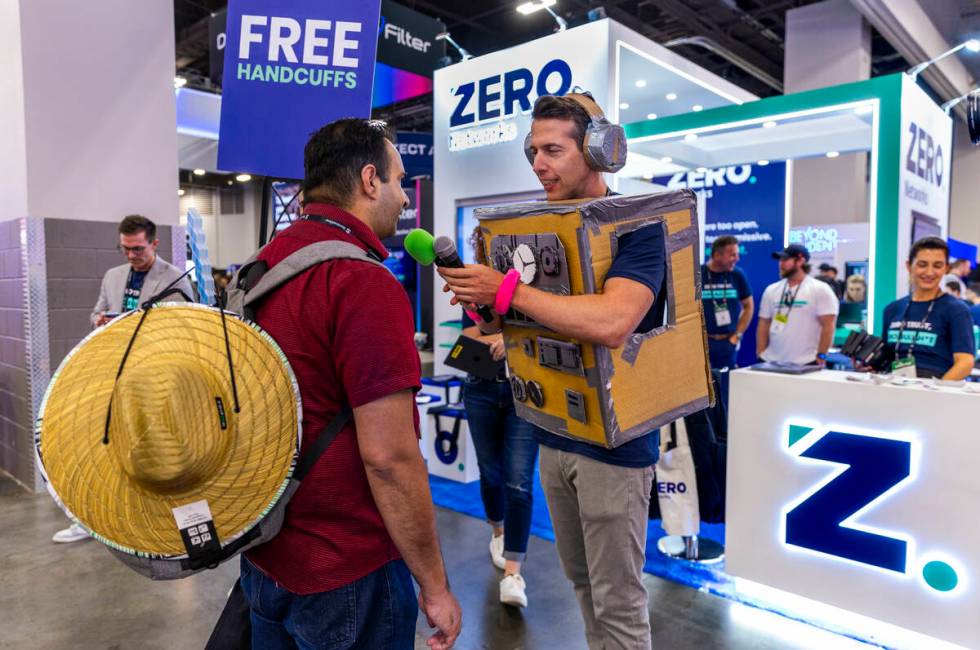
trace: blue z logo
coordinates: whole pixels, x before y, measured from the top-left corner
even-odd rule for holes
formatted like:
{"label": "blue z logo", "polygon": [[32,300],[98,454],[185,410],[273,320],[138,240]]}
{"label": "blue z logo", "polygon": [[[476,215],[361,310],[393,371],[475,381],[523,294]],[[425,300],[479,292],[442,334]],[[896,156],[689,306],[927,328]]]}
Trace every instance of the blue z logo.
{"label": "blue z logo", "polygon": [[[848,521],[880,500],[910,477],[912,468],[912,441],[835,431],[827,431],[808,447],[797,453],[798,457],[846,466],[840,472],[785,513],[785,543],[867,565],[904,574],[907,569],[908,541],[884,534],[864,530]],[[793,443],[794,430],[808,432],[813,429],[790,425],[791,447]]]}

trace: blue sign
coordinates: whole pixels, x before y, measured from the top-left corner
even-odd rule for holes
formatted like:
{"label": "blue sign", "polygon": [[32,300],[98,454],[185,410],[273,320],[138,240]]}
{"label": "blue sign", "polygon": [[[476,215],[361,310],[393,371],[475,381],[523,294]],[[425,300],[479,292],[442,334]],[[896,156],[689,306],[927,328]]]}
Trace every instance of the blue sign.
{"label": "blue sign", "polygon": [[280,0],[272,4],[266,0],[233,0],[229,2],[218,159],[219,169],[295,179],[303,178],[303,149],[311,133],[327,123],[343,117],[369,117],[381,0]]}
{"label": "blue sign", "polygon": [[769,284],[779,279],[778,265],[770,254],[783,248],[785,224],[786,163],[774,163],[766,165],[740,165],[731,167],[678,173],[671,176],[654,178],[652,182],[674,189],[689,188],[705,196],[706,203],[705,260],[709,259],[711,243],[719,236],[732,235],[739,239],[741,259],[738,265],[745,273],[750,282],[756,306],[755,315],[741,343],[737,360],[739,366],[744,367],[756,362],[756,334],[757,316],[762,294]]}
{"label": "blue sign", "polygon": [[433,133],[397,132],[396,137],[396,142],[395,146],[399,153],[406,171],[406,179],[423,176],[433,177]]}

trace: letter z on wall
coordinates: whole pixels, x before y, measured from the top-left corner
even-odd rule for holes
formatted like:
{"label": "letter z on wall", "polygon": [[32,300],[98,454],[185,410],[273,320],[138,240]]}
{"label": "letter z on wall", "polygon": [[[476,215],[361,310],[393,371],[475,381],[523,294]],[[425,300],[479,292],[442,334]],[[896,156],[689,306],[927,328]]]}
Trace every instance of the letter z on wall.
{"label": "letter z on wall", "polygon": [[369,117],[378,32],[380,0],[282,0],[272,3],[262,0],[230,0],[228,10],[218,164],[221,169],[294,179],[303,177],[303,148],[310,134],[328,122],[343,117],[358,116]]}

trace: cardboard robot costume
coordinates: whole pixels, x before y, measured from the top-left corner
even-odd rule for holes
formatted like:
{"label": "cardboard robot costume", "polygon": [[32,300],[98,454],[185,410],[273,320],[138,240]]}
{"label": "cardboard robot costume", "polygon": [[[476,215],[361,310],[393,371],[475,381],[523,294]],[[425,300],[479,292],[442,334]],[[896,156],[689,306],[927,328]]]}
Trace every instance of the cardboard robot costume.
{"label": "cardboard robot costume", "polygon": [[575,340],[540,325],[526,315],[512,309],[503,317],[503,330],[517,415],[548,431],[608,448],[617,447],[673,420],[708,407],[714,400],[701,303],[696,202],[690,189],[649,195],[607,197],[583,201],[539,202],[476,210],[491,267],[505,273],[513,267],[520,273],[522,283],[562,296],[600,293],[622,235],[647,226],[664,228],[667,255],[667,304],[665,321],[649,332],[632,334],[620,349]]}

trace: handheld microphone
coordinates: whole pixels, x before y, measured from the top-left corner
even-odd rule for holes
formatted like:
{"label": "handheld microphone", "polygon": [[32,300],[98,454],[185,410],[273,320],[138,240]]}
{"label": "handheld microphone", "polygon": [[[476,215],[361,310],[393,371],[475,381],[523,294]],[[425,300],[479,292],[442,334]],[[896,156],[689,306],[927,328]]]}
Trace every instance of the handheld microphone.
{"label": "handheld microphone", "polygon": [[[459,257],[455,244],[450,238],[444,236],[434,239],[432,235],[425,230],[417,228],[408,233],[404,241],[406,252],[421,265],[428,265],[433,263],[437,266],[451,268],[463,268],[464,264]],[[494,313],[487,305],[477,305],[476,310],[484,322],[492,322],[494,318]]]}

